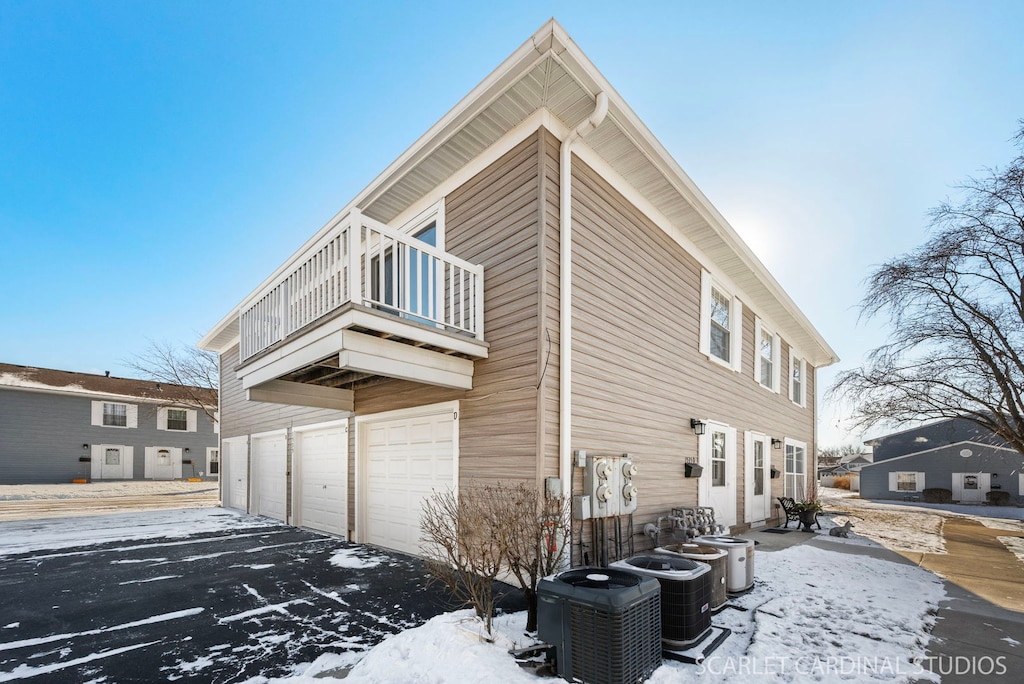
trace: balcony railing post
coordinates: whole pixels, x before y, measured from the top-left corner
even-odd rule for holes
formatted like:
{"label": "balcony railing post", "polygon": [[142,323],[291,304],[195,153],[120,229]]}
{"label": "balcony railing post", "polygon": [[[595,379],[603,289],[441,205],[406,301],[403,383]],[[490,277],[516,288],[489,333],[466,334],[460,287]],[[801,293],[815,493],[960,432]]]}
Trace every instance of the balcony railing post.
{"label": "balcony railing post", "polygon": [[347,231],[346,258],[348,301],[353,303],[362,304],[363,300],[361,292],[361,248],[362,218],[359,210],[353,206],[349,216],[349,223]]}
{"label": "balcony railing post", "polygon": [[479,266],[474,273],[473,285],[474,301],[474,321],[476,338],[482,341],[484,340],[484,326],[483,267]]}

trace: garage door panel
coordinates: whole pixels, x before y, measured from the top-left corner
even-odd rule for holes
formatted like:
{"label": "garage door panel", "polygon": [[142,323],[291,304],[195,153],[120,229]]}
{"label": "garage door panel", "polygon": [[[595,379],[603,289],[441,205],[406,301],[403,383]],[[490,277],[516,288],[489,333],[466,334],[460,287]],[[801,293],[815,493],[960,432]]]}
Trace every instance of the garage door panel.
{"label": "garage door panel", "polygon": [[301,526],[343,536],[347,533],[345,515],[347,496],[347,434],[342,426],[321,430],[296,432],[296,451],[299,462],[298,522]]}
{"label": "garage door panel", "polygon": [[286,521],[287,493],[287,443],[284,435],[253,438],[253,461],[256,474],[255,483],[257,490],[256,513],[283,521]]}
{"label": "garage door panel", "polygon": [[[365,476],[365,534],[367,542],[411,553],[419,553],[420,535],[420,519],[423,501],[435,491],[450,490],[454,484],[455,463],[454,444],[454,413],[446,412],[441,414],[369,423],[363,459]],[[382,432],[387,438],[381,441]]]}
{"label": "garage door panel", "polygon": [[224,500],[222,504],[230,508],[247,512],[248,500],[248,456],[246,443],[237,441],[233,442],[225,441],[223,445],[225,452],[223,462],[226,471],[220,475],[224,489]]}

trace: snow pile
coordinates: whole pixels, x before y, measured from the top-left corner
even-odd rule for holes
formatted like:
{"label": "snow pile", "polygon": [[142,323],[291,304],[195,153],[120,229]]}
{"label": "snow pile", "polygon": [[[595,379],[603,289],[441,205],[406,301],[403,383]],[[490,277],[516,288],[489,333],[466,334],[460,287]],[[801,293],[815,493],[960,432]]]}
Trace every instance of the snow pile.
{"label": "snow pile", "polygon": [[353,569],[367,569],[376,567],[388,560],[386,557],[369,554],[367,549],[356,547],[357,548],[343,549],[338,551],[333,554],[330,559],[329,563],[335,567]]}
{"label": "snow pile", "polygon": [[1024,538],[1004,536],[998,536],[997,539],[1012,553],[1024,564]]}
{"label": "snow pile", "polygon": [[[653,684],[673,684],[709,674],[717,681],[738,683],[759,682],[769,675],[781,681],[887,682],[935,679],[917,664],[926,656],[927,634],[944,591],[939,579],[916,566],[800,545],[780,552],[757,553],[757,580],[754,589],[715,616],[713,622],[734,632],[701,666],[668,661],[648,680]],[[398,683],[435,684],[493,681],[511,684],[547,681],[517,666],[507,650],[531,643],[523,634],[525,612],[497,617],[495,643],[487,643],[473,633],[477,623],[469,610],[437,616],[422,626],[390,637],[369,651],[345,676],[351,662],[336,661],[337,672],[316,668],[296,672],[294,676],[279,679],[253,678],[248,684],[335,682],[370,684]]]}

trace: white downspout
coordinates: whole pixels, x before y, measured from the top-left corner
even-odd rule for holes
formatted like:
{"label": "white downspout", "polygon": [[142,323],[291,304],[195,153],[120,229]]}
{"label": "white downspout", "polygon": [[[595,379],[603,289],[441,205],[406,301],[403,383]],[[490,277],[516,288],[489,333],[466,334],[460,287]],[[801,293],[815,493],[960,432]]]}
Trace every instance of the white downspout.
{"label": "white downspout", "polygon": [[571,398],[572,366],[572,273],[571,268],[572,246],[571,199],[571,149],[573,144],[595,130],[603,122],[608,110],[608,98],[604,91],[598,93],[593,113],[568,134],[562,142],[560,150],[560,286],[560,323],[559,452],[559,475],[561,480],[563,497],[571,497],[570,485],[572,469]]}

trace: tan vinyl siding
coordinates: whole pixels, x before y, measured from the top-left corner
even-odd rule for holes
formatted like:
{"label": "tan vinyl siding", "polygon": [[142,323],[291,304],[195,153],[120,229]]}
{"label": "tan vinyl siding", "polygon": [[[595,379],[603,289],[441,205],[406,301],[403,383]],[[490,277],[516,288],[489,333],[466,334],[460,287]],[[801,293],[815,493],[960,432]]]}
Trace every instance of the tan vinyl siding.
{"label": "tan vinyl siding", "polygon": [[[807,442],[809,454],[813,453],[813,369],[808,367],[808,409],[790,403],[787,390],[778,395],[767,392],[753,380],[753,310],[744,306],[742,368],[738,373],[712,362],[699,352],[700,306],[700,264],[579,159],[573,159],[573,323],[573,448],[597,452],[634,454],[640,469],[636,483],[640,493],[640,505],[634,529],[679,505],[697,505],[697,478],[683,478],[684,457],[697,457],[698,439],[690,429],[690,418],[709,418],[737,428],[737,521],[743,522],[744,431],[755,430],[777,438],[789,437]],[[772,449],[771,463],[782,471],[783,451]],[[783,379],[788,371],[788,346],[782,346]],[[773,496],[781,496],[782,480],[773,480]]]}
{"label": "tan vinyl siding", "polygon": [[538,259],[539,189],[538,158],[541,138],[533,135],[445,198],[445,251],[485,267],[485,336],[489,346],[489,358],[475,362],[473,390],[467,392],[437,388],[393,379],[355,392],[356,414],[363,415],[453,400],[460,400],[459,434],[460,450],[459,472],[461,481],[476,479],[526,480],[532,482],[536,479],[538,379]]}

